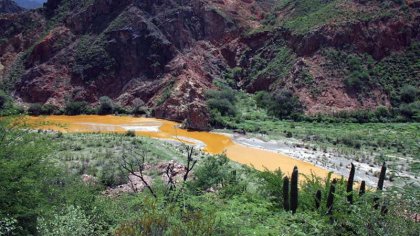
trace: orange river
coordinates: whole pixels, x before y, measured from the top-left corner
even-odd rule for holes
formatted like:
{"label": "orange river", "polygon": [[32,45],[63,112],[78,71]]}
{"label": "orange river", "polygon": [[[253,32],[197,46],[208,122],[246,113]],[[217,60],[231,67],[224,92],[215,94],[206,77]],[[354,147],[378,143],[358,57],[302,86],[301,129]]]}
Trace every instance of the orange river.
{"label": "orange river", "polygon": [[81,115],[79,116],[50,116],[28,117],[28,121],[38,129],[51,130],[66,132],[84,133],[97,132],[123,133],[129,130],[135,131],[136,135],[154,138],[172,140],[176,140],[187,143],[200,143],[205,145],[204,150],[211,154],[220,154],[225,152],[228,158],[236,162],[252,166],[259,170],[275,170],[280,168],[286,173],[290,173],[294,166],[298,166],[300,173],[308,175],[312,172],[320,177],[326,177],[329,171],[306,162],[278,153],[242,145],[236,143],[227,135],[209,132],[189,131],[179,128],[179,123],[165,120],[149,118],[141,118],[126,116],[111,116]]}

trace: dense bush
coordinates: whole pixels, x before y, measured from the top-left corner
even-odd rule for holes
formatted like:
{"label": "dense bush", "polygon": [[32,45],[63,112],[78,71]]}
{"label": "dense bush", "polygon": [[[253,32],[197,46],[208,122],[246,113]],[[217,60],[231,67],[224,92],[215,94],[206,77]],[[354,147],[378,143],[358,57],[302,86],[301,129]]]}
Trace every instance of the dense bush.
{"label": "dense bush", "polygon": [[68,235],[88,236],[93,235],[94,231],[94,226],[90,222],[91,220],[80,207],[77,207],[70,205],[61,212],[53,215],[50,219],[40,218],[38,221],[38,230],[39,234],[45,236]]}
{"label": "dense bush", "polygon": [[229,89],[225,89],[220,91],[213,90],[209,90],[206,95],[207,95],[207,103],[210,110],[215,110],[221,114],[222,115],[224,115],[235,116],[237,112],[235,105],[236,101],[236,99],[234,91]]}
{"label": "dense bush", "polygon": [[417,88],[411,85],[406,85],[401,88],[400,96],[402,102],[407,103],[412,103],[416,101],[417,100],[420,93],[420,90]]}
{"label": "dense bush", "polygon": [[132,103],[132,109],[131,113],[134,115],[144,115],[148,114],[148,111],[143,100],[139,98],[135,98]]}
{"label": "dense bush", "polygon": [[32,103],[28,109],[28,114],[30,115],[37,116],[42,114],[42,104],[36,103],[33,104]]}
{"label": "dense bush", "polygon": [[216,156],[207,156],[204,160],[202,164],[195,170],[194,174],[195,178],[194,181],[190,182],[189,186],[192,191],[201,193],[208,191],[221,191],[222,194],[229,196],[235,194],[239,194],[244,191],[245,185],[238,183],[239,180],[235,170],[230,166],[229,161],[225,155],[220,155]]}
{"label": "dense bush", "polygon": [[211,121],[212,125],[218,127],[222,127],[226,126],[224,119],[224,117],[235,117],[237,114],[236,102],[237,102],[236,96],[234,91],[230,89],[224,89],[220,91],[215,90],[211,90],[207,91],[206,95],[207,105],[210,111]]}
{"label": "dense bush", "polygon": [[113,102],[109,97],[105,96],[104,96],[99,99],[99,107],[97,113],[100,115],[113,114],[114,112],[114,106]]}
{"label": "dense bush", "polygon": [[[8,119],[1,119],[0,124],[0,162],[0,197],[0,220],[4,217],[10,217],[17,220],[17,233],[23,235],[36,234],[36,219],[42,209],[47,208],[50,203],[49,198],[51,196],[56,176],[56,167],[46,159],[47,155],[51,150],[49,144],[51,140],[45,137],[41,137],[18,129],[11,128]],[[18,124],[21,123],[15,120],[13,125],[19,128],[26,128]]]}
{"label": "dense bush", "polygon": [[66,103],[65,108],[64,110],[66,115],[76,115],[90,113],[86,102],[78,101],[69,101],[67,102]]}
{"label": "dense bush", "polygon": [[303,106],[299,100],[298,97],[294,96],[292,92],[288,90],[279,90],[270,94],[266,92],[259,92],[256,96],[256,100],[258,105],[267,109],[268,113],[269,114],[276,117],[280,119],[297,119],[302,115],[304,110]]}

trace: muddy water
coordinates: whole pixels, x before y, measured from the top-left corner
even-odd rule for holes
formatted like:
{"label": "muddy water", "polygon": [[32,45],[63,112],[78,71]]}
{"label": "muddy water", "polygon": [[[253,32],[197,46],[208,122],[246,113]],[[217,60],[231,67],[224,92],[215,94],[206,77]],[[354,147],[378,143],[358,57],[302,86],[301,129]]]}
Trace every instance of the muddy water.
{"label": "muddy water", "polygon": [[231,138],[226,135],[208,132],[187,131],[179,128],[179,123],[164,120],[149,118],[138,118],[126,116],[122,117],[112,116],[84,116],[64,116],[30,117],[28,118],[31,124],[36,124],[36,128],[47,129],[65,132],[104,132],[123,133],[129,130],[135,131],[137,135],[160,139],[177,140],[183,142],[202,146],[206,152],[213,154],[219,154],[225,152],[228,158],[239,163],[252,166],[259,170],[267,169],[272,170],[280,168],[284,171],[290,173],[294,166],[298,166],[300,173],[309,174],[312,172],[321,177],[327,177],[328,171],[312,164],[301,161],[285,155],[242,145],[233,142]]}

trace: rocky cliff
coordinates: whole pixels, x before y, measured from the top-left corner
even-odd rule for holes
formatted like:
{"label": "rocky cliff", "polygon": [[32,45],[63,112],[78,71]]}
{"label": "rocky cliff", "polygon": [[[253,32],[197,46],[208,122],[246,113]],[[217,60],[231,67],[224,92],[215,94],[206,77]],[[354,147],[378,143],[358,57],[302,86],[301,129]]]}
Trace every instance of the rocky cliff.
{"label": "rocky cliff", "polygon": [[[68,101],[85,101],[95,106],[101,96],[108,96],[121,106],[129,107],[140,98],[152,111],[152,116],[185,122],[188,127],[195,129],[209,129],[209,117],[204,94],[209,89],[217,89],[213,81],[227,79],[226,74],[235,69],[242,72],[233,78],[234,87],[251,93],[262,90],[276,91],[280,88],[288,88],[298,95],[310,114],[375,107],[381,105],[390,106],[391,95],[381,80],[381,74],[369,74],[362,90],[346,86],[345,80],[350,78],[354,69],[350,64],[358,58],[361,70],[367,71],[397,54],[402,54],[420,40],[420,17],[418,1],[406,1],[402,4],[386,1],[367,1],[333,0],[329,1],[215,0],[99,0],[90,1],[61,0],[48,0],[43,9],[16,14],[0,15],[0,79],[9,86],[16,100],[24,104],[39,103],[62,107]],[[417,86],[419,73],[414,71],[409,80]],[[351,62],[338,66],[341,60]]]}

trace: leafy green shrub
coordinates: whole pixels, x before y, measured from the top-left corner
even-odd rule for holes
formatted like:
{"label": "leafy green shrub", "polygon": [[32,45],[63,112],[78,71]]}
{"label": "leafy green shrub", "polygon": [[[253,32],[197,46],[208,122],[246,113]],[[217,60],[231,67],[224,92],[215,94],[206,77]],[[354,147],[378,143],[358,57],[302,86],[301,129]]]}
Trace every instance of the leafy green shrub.
{"label": "leafy green shrub", "polygon": [[57,115],[61,113],[62,112],[57,106],[50,104],[44,104],[41,109],[41,113],[44,115],[50,115],[55,114]]}
{"label": "leafy green shrub", "polygon": [[196,192],[204,192],[212,189],[215,190],[222,190],[222,194],[228,196],[237,194],[241,193],[245,189],[244,185],[238,182],[237,174],[235,170],[229,165],[229,161],[225,155],[219,155],[215,156],[207,156],[203,163],[195,170],[194,174],[196,178],[191,182],[189,184],[190,189]]}
{"label": "leafy green shrub", "polygon": [[28,109],[28,113],[29,115],[38,116],[42,114],[42,104],[36,103],[33,104],[32,103]]}
{"label": "leafy green shrub", "polygon": [[297,97],[293,95],[292,91],[286,90],[279,90],[270,94],[266,92],[259,92],[256,96],[256,100],[258,105],[267,109],[268,110],[268,114],[276,117],[280,119],[291,118],[296,119],[303,114],[304,109],[303,106]]}
{"label": "leafy green shrub", "polygon": [[86,102],[76,101],[68,101],[65,106],[65,114],[68,115],[76,115],[88,113],[88,109],[87,104]]}
{"label": "leafy green shrub", "polygon": [[46,236],[65,235],[72,235],[89,236],[93,234],[94,230],[94,226],[90,223],[91,219],[84,212],[80,207],[71,206],[66,207],[62,212],[54,214],[50,219],[39,218],[38,223],[38,232],[42,235]]}
{"label": "leafy green shrub", "polygon": [[131,113],[135,115],[144,115],[148,113],[147,109],[143,100],[139,98],[135,98],[132,103],[132,109]]}
{"label": "leafy green shrub", "polygon": [[401,99],[402,102],[407,103],[412,103],[416,101],[420,93],[419,89],[411,85],[404,85],[401,89],[400,95]]}
{"label": "leafy green shrub", "polygon": [[409,104],[406,104],[404,103],[400,105],[399,110],[400,114],[406,118],[408,120],[420,121],[420,101],[417,101]]}
{"label": "leafy green shrub", "polygon": [[17,232],[13,232],[19,235],[32,235],[36,233],[36,219],[39,215],[42,209],[46,209],[50,203],[49,198],[53,192],[54,185],[57,175],[57,168],[50,162],[46,158],[51,150],[51,139],[47,137],[41,137],[36,134],[21,130],[21,128],[28,128],[21,124],[20,120],[13,120],[13,124],[16,129],[11,129],[9,119],[0,119],[0,133],[2,137],[0,140],[0,187],[0,220],[4,217],[12,218],[17,220]]}
{"label": "leafy green shrub", "polygon": [[221,113],[220,114],[224,115],[235,116],[237,111],[235,107],[236,99],[234,91],[230,89],[226,89],[219,91],[215,90],[211,90],[207,91],[207,103],[210,110],[216,110]]}
{"label": "leafy green shrub", "polygon": [[284,175],[282,171],[279,169],[273,172],[266,169],[266,170],[261,172],[257,172],[257,177],[260,179],[259,184],[259,188],[260,194],[262,194],[265,198],[270,200],[274,206],[276,206],[277,209],[281,209],[283,205],[283,197],[282,199],[283,193],[282,194],[283,184],[283,179]]}
{"label": "leafy green shrub", "polygon": [[100,115],[113,114],[114,112],[114,106],[113,102],[109,97],[105,96],[101,97],[100,96],[99,103],[100,103],[99,106],[97,113]]}

